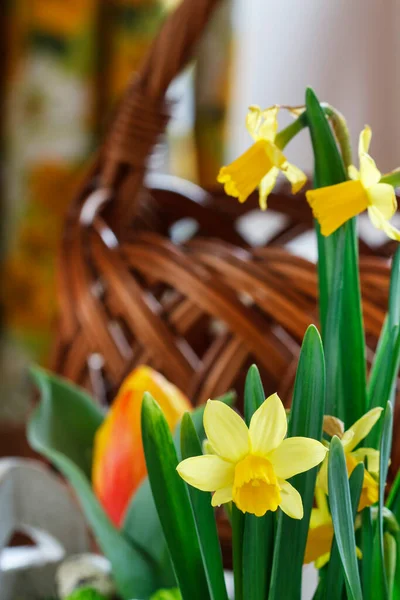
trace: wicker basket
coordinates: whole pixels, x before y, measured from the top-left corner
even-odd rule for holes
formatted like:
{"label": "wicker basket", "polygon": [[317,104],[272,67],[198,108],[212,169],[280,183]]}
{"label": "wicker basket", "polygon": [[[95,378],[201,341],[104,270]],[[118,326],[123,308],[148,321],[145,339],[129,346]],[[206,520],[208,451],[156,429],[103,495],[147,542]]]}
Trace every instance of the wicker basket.
{"label": "wicker basket", "polygon": [[[302,337],[308,325],[317,321],[315,265],[288,252],[282,247],[312,227],[311,214],[302,196],[292,197],[284,190],[271,196],[269,209],[283,215],[283,225],[265,247],[253,248],[240,232],[244,214],[257,209],[256,197],[242,205],[218,192],[211,194],[189,184],[167,177],[145,187],[143,183],[147,156],[168,122],[168,110],[164,98],[167,86],[184,65],[218,0],[184,0],[175,13],[167,20],[138,76],[134,79],[121,103],[104,144],[79,195],[71,206],[65,225],[58,276],[60,311],[53,365],[56,371],[86,387],[102,401],[112,398],[125,375],[137,364],[146,363],[155,367],[186,392],[196,405],[233,387],[241,393],[247,368],[253,361],[259,365],[267,393],[277,391],[289,402]],[[372,249],[363,243],[361,265],[365,325],[371,361],[387,306],[389,271],[385,258],[374,257]],[[185,223],[184,218],[197,225],[196,237],[175,244],[176,233]],[[387,256],[392,246],[381,247],[381,256]]]}

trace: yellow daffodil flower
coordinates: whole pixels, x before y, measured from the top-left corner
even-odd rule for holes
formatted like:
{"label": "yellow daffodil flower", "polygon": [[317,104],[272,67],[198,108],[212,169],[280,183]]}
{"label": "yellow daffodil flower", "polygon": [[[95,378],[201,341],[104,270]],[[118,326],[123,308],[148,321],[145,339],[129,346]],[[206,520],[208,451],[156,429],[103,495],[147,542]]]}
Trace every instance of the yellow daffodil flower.
{"label": "yellow daffodil flower", "polygon": [[317,486],[315,492],[316,508],[312,509],[304,559],[304,563],[307,564],[314,562],[317,569],[321,568],[329,561],[334,532],[332,521],[328,506],[327,497],[324,491]]}
{"label": "yellow daffodil flower", "polygon": [[[304,559],[304,565],[313,562],[316,568],[320,569],[329,561],[334,532],[333,524],[330,512],[328,506],[327,497],[323,490],[317,486],[315,490],[315,495],[316,507],[312,509]],[[357,554],[361,559],[361,551],[356,547]]]}
{"label": "yellow daffodil flower", "polygon": [[203,491],[214,492],[211,505],[216,506],[233,501],[242,512],[262,516],[268,511],[276,511],[279,506],[288,516],[300,520],[303,516],[302,500],[298,491],[286,480],[297,474],[308,470],[323,462],[327,449],[317,440],[300,437],[285,438],[287,431],[287,419],[285,409],[278,395],[274,394],[267,399],[253,415],[248,429],[242,418],[232,409],[220,401],[208,401],[204,413],[204,427],[213,453],[187,459],[181,462],[177,468],[179,474],[187,483]]}
{"label": "yellow daffodil flower", "polygon": [[314,215],[321,227],[322,235],[329,236],[348,220],[367,209],[371,222],[377,229],[381,229],[392,239],[400,241],[400,232],[389,222],[397,210],[397,202],[393,187],[386,183],[380,183],[381,175],[374,161],[368,153],[372,134],[370,129],[367,125],[359,136],[359,171],[353,164],[349,168],[349,176],[351,180],[343,183],[314,190],[307,191],[306,195]]}
{"label": "yellow daffodil flower", "polygon": [[262,111],[259,106],[251,106],[246,121],[246,126],[255,143],[250,148],[231,164],[221,168],[217,180],[224,185],[225,192],[229,195],[238,198],[241,203],[245,202],[249,195],[259,186],[259,196],[260,208],[264,211],[267,207],[267,199],[275,184],[280,171],[284,174],[292,185],[292,193],[297,193],[304,185],[307,179],[304,173],[295,166],[288,162],[282,151],[275,143],[278,126],[277,118],[279,107],[275,106]]}
{"label": "yellow daffodil flower", "polygon": [[[364,508],[372,505],[378,501],[378,484],[375,478],[379,473],[379,452],[371,448],[362,448],[356,449],[356,447],[369,433],[379,418],[383,409],[378,407],[371,410],[364,415],[357,421],[346,431],[340,431],[341,427],[341,421],[332,417],[328,417],[330,420],[330,430],[332,427],[332,422],[336,420],[337,424],[334,434],[340,438],[345,453],[347,469],[349,477],[356,465],[367,460],[367,469],[365,469],[362,490],[358,510],[360,511]],[[325,460],[318,475],[317,484],[327,495],[328,492],[328,462]]]}

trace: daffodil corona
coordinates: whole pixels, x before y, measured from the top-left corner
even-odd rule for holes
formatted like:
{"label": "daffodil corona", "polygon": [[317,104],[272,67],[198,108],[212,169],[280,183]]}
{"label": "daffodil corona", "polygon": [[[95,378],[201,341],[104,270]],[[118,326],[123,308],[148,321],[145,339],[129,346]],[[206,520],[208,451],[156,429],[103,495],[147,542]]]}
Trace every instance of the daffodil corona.
{"label": "daffodil corona", "polygon": [[360,134],[359,145],[359,171],[353,164],[349,168],[349,176],[351,180],[335,185],[307,191],[306,196],[315,216],[321,227],[322,235],[329,236],[348,220],[366,210],[372,223],[375,227],[384,231],[389,238],[400,241],[400,232],[389,222],[397,210],[397,202],[393,187],[387,183],[380,183],[381,175],[374,161],[368,153],[372,134],[370,129],[367,125]]}
{"label": "daffodil corona", "polygon": [[287,419],[285,410],[278,395],[274,394],[268,398],[254,414],[248,428],[242,418],[232,409],[220,401],[208,401],[204,414],[204,425],[208,441],[207,447],[212,449],[213,453],[186,459],[179,464],[177,469],[181,477],[189,484],[203,491],[214,492],[211,505],[216,506],[233,501],[242,512],[262,516],[268,511],[276,511],[279,506],[291,518],[301,519],[303,515],[302,500],[299,493],[287,480],[297,474],[309,470],[323,461],[327,451],[323,444],[316,440],[302,437],[285,438],[287,431]]}
{"label": "daffodil corona", "polygon": [[258,106],[251,106],[246,121],[247,128],[255,143],[243,154],[231,164],[221,168],[218,177],[218,182],[223,183],[227,194],[237,198],[241,202],[245,202],[249,195],[259,186],[260,206],[264,211],[267,207],[267,199],[275,184],[280,171],[285,175],[292,185],[292,192],[297,193],[304,185],[307,179],[304,173],[295,166],[288,162],[281,149],[276,145],[275,140],[278,128],[277,118],[279,107],[275,106],[262,111]]}
{"label": "daffodil corona", "polygon": [[[378,407],[369,411],[357,421],[345,432],[342,422],[332,417],[328,417],[329,421],[329,428],[332,429],[332,423],[336,423],[334,434],[340,438],[345,453],[347,469],[349,476],[356,466],[361,462],[367,461],[360,500],[358,509],[359,511],[366,507],[374,504],[378,499],[378,486],[377,479],[379,472],[379,452],[375,449],[363,447],[356,449],[360,442],[368,435],[372,428],[379,419],[383,409]],[[317,484],[327,495],[328,491],[328,462],[325,460],[318,475]],[[324,425],[324,429],[329,433],[329,432]]]}

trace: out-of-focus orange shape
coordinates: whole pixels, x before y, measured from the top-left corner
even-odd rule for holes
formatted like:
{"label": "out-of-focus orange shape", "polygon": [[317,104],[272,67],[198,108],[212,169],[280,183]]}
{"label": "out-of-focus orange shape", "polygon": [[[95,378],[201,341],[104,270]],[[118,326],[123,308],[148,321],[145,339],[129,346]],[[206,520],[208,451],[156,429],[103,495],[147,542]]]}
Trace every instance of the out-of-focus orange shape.
{"label": "out-of-focus orange shape", "polygon": [[121,525],[132,495],[138,487],[147,473],[141,437],[141,406],[144,392],[149,392],[159,404],[171,430],[176,426],[184,412],[191,409],[191,404],[185,395],[158,372],[147,366],[138,366],[123,382],[116,398],[104,422],[98,430],[95,437],[92,477],[94,491],[106,512],[116,526]]}

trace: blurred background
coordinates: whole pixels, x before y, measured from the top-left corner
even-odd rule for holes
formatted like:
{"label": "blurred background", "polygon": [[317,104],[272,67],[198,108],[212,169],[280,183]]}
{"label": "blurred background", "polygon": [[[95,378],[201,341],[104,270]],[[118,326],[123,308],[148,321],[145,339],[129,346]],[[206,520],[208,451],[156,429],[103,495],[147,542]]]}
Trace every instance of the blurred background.
{"label": "blurred background", "polygon": [[[166,14],[178,4],[179,0],[3,0],[0,21],[0,47],[1,259],[0,433],[7,454],[29,453],[23,445],[23,425],[30,406],[30,393],[24,367],[31,359],[48,365],[56,307],[55,268],[64,215],[125,87],[138,66]],[[218,9],[198,50],[198,60],[172,86],[169,94],[174,112],[166,138],[151,161],[150,169],[175,174],[205,186],[213,185],[220,165],[247,148],[249,141],[244,125],[248,104],[302,104],[305,86],[312,85],[322,99],[330,102],[347,116],[354,142],[367,121],[374,131],[373,154],[383,172],[400,164],[400,134],[396,111],[400,101],[399,39],[400,9],[397,0],[386,0],[384,12],[380,0],[312,0],[271,2],[267,0],[225,0]],[[311,171],[311,152],[306,134],[300,136],[289,149],[288,157],[305,170]],[[313,257],[315,252],[306,242],[305,255]]]}

